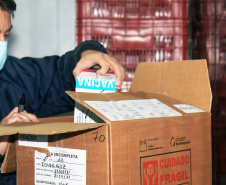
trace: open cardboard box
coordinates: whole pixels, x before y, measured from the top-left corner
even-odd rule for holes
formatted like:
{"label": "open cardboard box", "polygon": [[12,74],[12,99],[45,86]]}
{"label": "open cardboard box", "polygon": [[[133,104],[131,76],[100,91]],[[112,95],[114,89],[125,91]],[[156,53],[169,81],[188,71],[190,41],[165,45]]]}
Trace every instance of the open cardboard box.
{"label": "open cardboard box", "polygon": [[[129,92],[119,93],[98,94],[67,92],[74,100],[85,106],[91,111],[103,119],[105,123],[73,123],[73,117],[48,118],[42,119],[42,123],[17,123],[1,127],[0,131],[0,135],[9,135],[32,140],[29,136],[20,134],[31,134],[34,136],[33,141],[38,141],[38,135],[46,136],[47,146],[44,147],[37,142],[33,142],[33,146],[26,146],[19,143],[17,139],[9,145],[3,166],[2,167],[2,172],[13,171],[17,170],[17,185],[38,184],[59,184],[116,185],[143,185],[180,184],[207,185],[212,183],[211,128],[211,116],[210,112],[212,97],[208,75],[206,60],[196,60],[194,61],[160,62],[158,63],[139,63]],[[158,100],[171,111],[178,113],[166,116],[155,116],[150,118],[116,121],[111,121],[109,117],[93,108],[87,101],[100,101],[141,100],[143,99]],[[64,168],[63,164],[66,161],[74,164],[74,160],[83,160],[83,164],[79,167]],[[54,159],[55,155],[59,156],[57,157],[58,165],[54,164],[50,160]],[[81,175],[76,177],[73,170],[76,170]],[[157,109],[154,113],[163,111]]]}

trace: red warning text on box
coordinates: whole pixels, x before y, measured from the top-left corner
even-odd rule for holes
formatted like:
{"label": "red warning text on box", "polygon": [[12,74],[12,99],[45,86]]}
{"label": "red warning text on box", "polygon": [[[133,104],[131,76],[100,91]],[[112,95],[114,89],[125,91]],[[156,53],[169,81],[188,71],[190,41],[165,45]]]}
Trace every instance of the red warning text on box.
{"label": "red warning text on box", "polygon": [[155,155],[145,156],[140,158],[140,163],[141,169],[140,167],[141,177],[141,184],[144,185],[176,185],[180,184],[187,185],[191,184],[191,150],[182,150],[184,151],[179,151],[161,154]]}

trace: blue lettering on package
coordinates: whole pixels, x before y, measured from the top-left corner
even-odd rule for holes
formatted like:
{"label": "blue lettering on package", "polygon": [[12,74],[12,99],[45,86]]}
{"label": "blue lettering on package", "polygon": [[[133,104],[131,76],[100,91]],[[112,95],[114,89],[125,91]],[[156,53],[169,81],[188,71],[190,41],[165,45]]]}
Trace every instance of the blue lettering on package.
{"label": "blue lettering on package", "polygon": [[101,80],[94,79],[82,78],[77,78],[76,81],[76,88],[88,89],[99,90],[111,91],[115,91],[115,81]]}

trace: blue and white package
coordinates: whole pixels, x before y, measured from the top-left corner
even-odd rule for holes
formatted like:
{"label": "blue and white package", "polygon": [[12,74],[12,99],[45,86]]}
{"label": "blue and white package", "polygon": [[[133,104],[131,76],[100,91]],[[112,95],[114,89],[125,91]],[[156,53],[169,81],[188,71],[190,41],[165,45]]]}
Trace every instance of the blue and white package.
{"label": "blue and white package", "polygon": [[[116,88],[115,89],[116,77],[114,73],[115,72],[107,72],[107,73],[103,75],[99,74],[96,73],[97,69],[87,69],[82,71],[76,79],[76,84],[75,91],[78,92],[100,93],[104,93],[115,92]],[[74,115],[74,122],[77,123],[92,123],[101,122],[100,118],[98,117],[90,111],[83,106],[76,102],[75,104]]]}

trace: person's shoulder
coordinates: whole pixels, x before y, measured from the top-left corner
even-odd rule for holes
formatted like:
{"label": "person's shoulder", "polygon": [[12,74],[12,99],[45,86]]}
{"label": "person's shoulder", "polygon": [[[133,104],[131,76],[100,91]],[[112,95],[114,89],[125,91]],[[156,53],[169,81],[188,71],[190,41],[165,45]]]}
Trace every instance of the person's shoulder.
{"label": "person's shoulder", "polygon": [[12,56],[7,56],[7,61],[16,61],[21,60],[19,58]]}
{"label": "person's shoulder", "polygon": [[103,45],[99,42],[96,40],[86,40],[82,42],[77,46],[81,46],[82,47],[87,45],[91,45],[101,47],[103,47]]}

